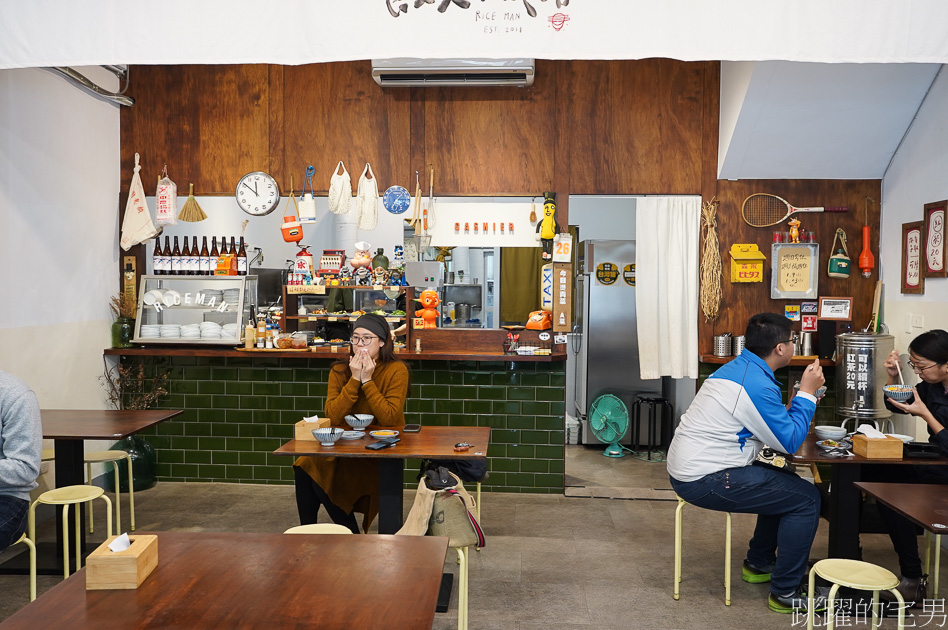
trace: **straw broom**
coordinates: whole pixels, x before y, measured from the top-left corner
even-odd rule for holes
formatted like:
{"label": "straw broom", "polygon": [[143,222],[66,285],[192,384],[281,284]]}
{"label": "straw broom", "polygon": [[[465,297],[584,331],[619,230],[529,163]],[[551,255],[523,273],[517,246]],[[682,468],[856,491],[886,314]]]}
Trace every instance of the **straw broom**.
{"label": "straw broom", "polygon": [[206,213],[202,210],[195,198],[193,192],[193,182],[189,186],[189,195],[177,218],[183,221],[192,222],[204,221],[207,217]]}

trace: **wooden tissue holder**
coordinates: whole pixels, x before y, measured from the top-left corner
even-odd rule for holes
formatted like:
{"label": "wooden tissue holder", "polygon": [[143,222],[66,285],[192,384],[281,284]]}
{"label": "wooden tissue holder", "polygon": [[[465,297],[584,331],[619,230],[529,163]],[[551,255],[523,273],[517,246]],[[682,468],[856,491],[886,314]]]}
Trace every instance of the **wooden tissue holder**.
{"label": "wooden tissue holder", "polygon": [[118,552],[111,551],[107,546],[119,536],[111,536],[88,556],[86,566],[86,590],[136,589],[156,567],[158,562],[157,535],[135,535],[129,537],[131,545],[128,549]]}
{"label": "wooden tissue holder", "polygon": [[852,439],[853,443],[853,452],[857,455],[870,459],[902,459],[903,455],[903,445],[902,441],[896,438],[888,436],[884,439],[876,438],[868,438],[864,435],[860,434],[855,434]]}
{"label": "wooden tissue holder", "polygon": [[310,422],[303,420],[298,421],[295,425],[295,439],[302,441],[317,441],[312,432],[313,429],[330,427],[331,423],[329,418],[320,418],[316,421]]}

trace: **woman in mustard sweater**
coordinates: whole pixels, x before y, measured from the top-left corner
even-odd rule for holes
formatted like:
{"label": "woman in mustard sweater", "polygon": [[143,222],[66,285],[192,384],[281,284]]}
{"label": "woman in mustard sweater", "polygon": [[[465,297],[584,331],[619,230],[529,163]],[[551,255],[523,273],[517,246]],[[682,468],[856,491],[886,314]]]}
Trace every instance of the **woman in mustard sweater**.
{"label": "woman in mustard sweater", "polygon": [[[344,419],[347,414],[364,413],[375,415],[374,428],[404,426],[404,404],[409,391],[409,372],[406,364],[395,357],[391,332],[385,319],[375,314],[365,314],[357,320],[353,328],[349,360],[336,362],[330,369],[326,407],[326,414],[334,427],[348,428]],[[296,499],[301,524],[316,524],[319,507],[324,506],[333,522],[347,527],[355,533],[360,532],[353,512],[363,513],[363,532],[367,530],[378,511],[378,463],[369,459],[324,457],[299,457],[294,464]]]}

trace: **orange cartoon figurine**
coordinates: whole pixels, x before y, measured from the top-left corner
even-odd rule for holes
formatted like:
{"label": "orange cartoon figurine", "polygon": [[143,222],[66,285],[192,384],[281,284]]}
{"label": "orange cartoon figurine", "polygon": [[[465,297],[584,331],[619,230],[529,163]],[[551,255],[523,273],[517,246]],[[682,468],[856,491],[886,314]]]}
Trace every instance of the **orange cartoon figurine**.
{"label": "orange cartoon figurine", "polygon": [[788,224],[790,228],[789,235],[789,243],[799,243],[799,229],[801,225],[801,221],[795,217],[789,221]]}
{"label": "orange cartoon figurine", "polygon": [[424,319],[424,329],[437,328],[437,321],[439,314],[436,309],[440,302],[436,291],[431,289],[422,291],[421,296],[415,300],[420,302],[423,308],[416,311],[414,316]]}

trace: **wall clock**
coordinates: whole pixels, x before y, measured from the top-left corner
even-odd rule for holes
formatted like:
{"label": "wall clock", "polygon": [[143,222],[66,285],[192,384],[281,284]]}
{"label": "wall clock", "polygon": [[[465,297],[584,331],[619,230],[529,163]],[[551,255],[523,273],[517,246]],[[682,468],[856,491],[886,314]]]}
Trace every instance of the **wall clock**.
{"label": "wall clock", "polygon": [[246,174],[239,180],[236,190],[236,199],[239,206],[243,211],[253,216],[263,216],[269,214],[278,206],[280,198],[279,186],[272,176],[262,171],[257,171]]}

